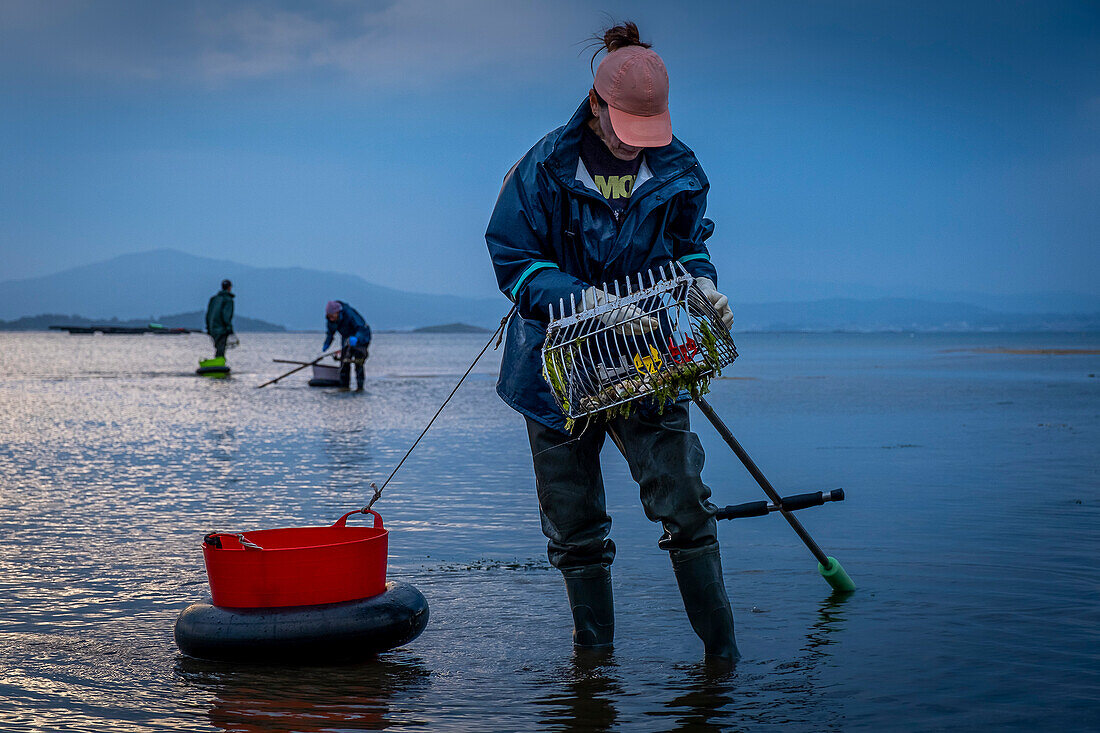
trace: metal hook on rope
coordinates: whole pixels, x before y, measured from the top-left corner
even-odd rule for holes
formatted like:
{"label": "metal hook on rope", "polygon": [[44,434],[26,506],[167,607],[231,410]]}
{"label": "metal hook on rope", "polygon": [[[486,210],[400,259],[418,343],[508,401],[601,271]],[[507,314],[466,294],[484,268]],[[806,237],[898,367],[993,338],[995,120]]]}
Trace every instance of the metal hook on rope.
{"label": "metal hook on rope", "polygon": [[365,514],[369,513],[375,503],[381,495],[382,491],[376,484],[375,482],[371,482],[370,486],[374,491],[373,496],[365,507],[361,511]]}
{"label": "metal hook on rope", "polygon": [[508,320],[516,309],[514,304],[511,310],[502,318],[497,331],[496,343],[493,350],[497,350],[500,346],[504,337],[504,329]]}

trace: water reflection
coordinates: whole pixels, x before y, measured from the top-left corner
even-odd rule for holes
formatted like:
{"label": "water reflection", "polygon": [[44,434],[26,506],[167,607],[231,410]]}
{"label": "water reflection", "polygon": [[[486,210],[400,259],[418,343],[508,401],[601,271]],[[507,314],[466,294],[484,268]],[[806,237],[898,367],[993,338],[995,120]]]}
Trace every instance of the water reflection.
{"label": "water reflection", "polygon": [[365,426],[346,421],[335,424],[326,424],[322,433],[326,456],[329,460],[334,474],[361,472],[362,467],[373,465],[374,461],[370,446],[371,435]]}
{"label": "water reflection", "polygon": [[279,731],[297,731],[304,733],[344,730],[383,730],[395,725],[427,724],[394,704],[395,699],[415,699],[428,685],[431,673],[418,658],[398,662],[377,659],[351,667],[289,667],[281,668],[232,665],[180,657],[175,674],[184,685],[201,690],[211,696],[207,713],[210,724],[217,730],[238,733],[263,733]]}
{"label": "water reflection", "polygon": [[675,673],[665,682],[672,695],[647,715],[662,720],[661,731],[717,731],[766,729],[773,726],[803,730],[842,730],[844,726],[844,710],[829,692],[825,669],[830,666],[831,647],[837,644],[845,628],[845,606],[852,594],[834,594],[823,600],[806,630],[796,653],[779,661],[762,662],[749,659],[736,665],[718,660],[708,660],[692,665],[675,667]]}
{"label": "water reflection", "polygon": [[703,662],[686,668],[680,694],[665,703],[663,713],[675,718],[675,725],[668,727],[668,731],[710,731],[729,730],[730,716],[729,708],[735,701],[736,679],[736,665],[721,660]]}
{"label": "water reflection", "polygon": [[836,636],[845,629],[845,606],[851,599],[854,594],[850,593],[833,593],[822,601],[818,609],[818,617],[808,631],[806,643],[802,648],[805,654],[806,659],[815,664],[831,655],[829,647],[839,642]]}
{"label": "water reflection", "polygon": [[619,716],[615,701],[624,691],[612,650],[594,650],[576,649],[571,664],[557,672],[551,680],[544,680],[543,684],[550,688],[550,692],[535,700],[536,705],[546,708],[544,715],[539,722],[556,730],[569,731],[606,731],[614,728]]}
{"label": "water reflection", "polygon": [[760,679],[745,680],[752,691],[747,695],[739,695],[735,710],[739,722],[754,729],[767,724],[817,731],[837,731],[846,729],[846,710],[834,692],[831,677],[833,647],[839,648],[845,627],[845,606],[854,595],[834,593],[820,601],[816,614],[806,627],[797,650],[784,659],[764,665],[763,675]]}
{"label": "water reflection", "polygon": [[[635,709],[632,716],[619,707],[636,708],[626,678],[637,676],[637,671],[624,668],[610,650],[577,650],[570,664],[555,671],[551,678],[539,681],[544,693],[534,701],[542,712],[539,719],[540,726],[553,730],[577,732],[595,732],[635,728],[641,723]],[[654,700],[655,706],[645,711],[643,720],[659,721],[657,731],[708,731],[729,730],[732,708],[737,699],[736,693],[738,681],[736,665],[722,661],[709,661],[686,666],[670,665],[662,690],[673,690],[673,696],[665,700]],[[653,662],[650,672],[659,672],[667,663],[663,660]]]}
{"label": "water reflection", "polygon": [[216,422],[220,424],[209,426],[206,431],[206,438],[209,444],[209,455],[213,460],[227,462],[232,461],[238,449],[235,419],[223,417]]}

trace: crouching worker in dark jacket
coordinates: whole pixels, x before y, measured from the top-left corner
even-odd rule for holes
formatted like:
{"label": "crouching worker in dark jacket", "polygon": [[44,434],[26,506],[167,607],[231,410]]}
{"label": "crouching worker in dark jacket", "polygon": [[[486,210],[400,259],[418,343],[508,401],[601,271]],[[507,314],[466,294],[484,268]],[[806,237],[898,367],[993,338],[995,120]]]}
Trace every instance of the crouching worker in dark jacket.
{"label": "crouching worker in dark jacket", "polygon": [[232,320],[234,313],[234,295],[231,291],[232,285],[231,281],[227,279],[222,281],[220,291],[210,298],[205,319],[207,332],[213,339],[215,350],[215,357],[225,357],[227,338],[233,333]]}
{"label": "crouching worker in dark jacket", "polygon": [[342,336],[341,349],[338,357],[341,363],[339,376],[341,387],[350,387],[350,367],[354,362],[358,392],[364,390],[364,363],[369,355],[369,346],[371,339],[371,331],[363,316],[346,302],[336,300],[327,302],[325,309],[326,324],[326,338],[321,352],[327,351],[337,332]]}
{"label": "crouching worker in dark jacket", "polygon": [[668,76],[661,58],[639,39],[635,24],[629,23],[607,30],[602,39],[607,54],[596,71],[594,85],[570,120],[540,141],[507,173],[485,236],[499,286],[517,307],[509,322],[497,393],[526,418],[541,516],[550,562],[562,572],[573,618],[573,643],[579,647],[609,646],[613,641],[614,621],[610,567],[615,557],[600,465],[600,449],[609,436],[628,463],[648,519],[662,524],[658,547],[667,550],[689,620],[708,657],[732,660],[738,657],[731,606],[725,588],[710,489],[700,480],[704,457],[698,437],[691,431],[685,403],[669,403],[662,411],[640,407],[627,417],[602,418],[571,434],[542,374],[541,352],[549,319],[548,305],[574,301],[595,304],[615,298],[597,286],[676,262],[683,265],[729,327],[733,320],[725,297],[716,291],[717,275],[705,243],[714,227],[704,215],[709,184],[693,152],[673,135],[668,110]]}

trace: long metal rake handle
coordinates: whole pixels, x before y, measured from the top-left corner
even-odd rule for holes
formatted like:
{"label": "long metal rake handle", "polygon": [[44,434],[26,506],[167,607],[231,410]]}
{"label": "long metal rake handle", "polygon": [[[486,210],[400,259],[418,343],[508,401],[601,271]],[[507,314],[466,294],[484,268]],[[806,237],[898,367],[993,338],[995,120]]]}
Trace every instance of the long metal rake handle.
{"label": "long metal rake handle", "polygon": [[826,555],[809,534],[798,519],[789,511],[783,508],[781,497],[704,397],[694,397],[694,401],[773,503],[778,506],[780,513],[818,561],[820,572],[835,590],[845,592],[854,590],[854,585],[837,560]]}

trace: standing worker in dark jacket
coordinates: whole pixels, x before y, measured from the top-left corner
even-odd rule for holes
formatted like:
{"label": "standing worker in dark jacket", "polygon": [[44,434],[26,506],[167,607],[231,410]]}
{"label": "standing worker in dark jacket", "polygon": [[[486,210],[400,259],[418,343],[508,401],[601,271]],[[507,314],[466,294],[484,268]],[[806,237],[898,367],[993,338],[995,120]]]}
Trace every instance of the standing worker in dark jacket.
{"label": "standing worker in dark jacket", "polygon": [[336,300],[327,302],[325,309],[326,323],[326,338],[321,352],[327,351],[334,339],[335,334],[339,332],[342,338],[341,348],[339,358],[341,365],[339,376],[341,387],[350,387],[350,366],[354,362],[358,392],[364,390],[364,363],[369,355],[369,346],[371,339],[371,331],[363,316],[346,302]]}
{"label": "standing worker in dark jacket", "polygon": [[614,622],[610,566],[615,556],[599,460],[600,449],[608,435],[627,460],[648,518],[664,526],[658,545],[668,551],[689,620],[709,657],[737,659],[733,617],[723,578],[711,493],[700,477],[704,456],[698,437],[690,430],[688,409],[683,403],[667,404],[662,413],[642,407],[629,416],[600,419],[571,435],[542,375],[541,350],[548,323],[548,305],[573,299],[592,305],[616,298],[597,286],[678,261],[689,271],[728,327],[733,322],[726,298],[716,290],[717,275],[705,243],[714,227],[704,216],[709,183],[692,151],[672,135],[668,106],[668,75],[660,57],[639,39],[637,26],[629,22],[606,31],[600,40],[607,53],[595,73],[594,86],[568,123],[545,136],[507,173],[485,236],[501,291],[517,305],[509,324],[497,393],[526,418],[542,521],[550,562],[563,573],[574,624],[573,641],[579,647],[611,645]]}
{"label": "standing worker in dark jacket", "polygon": [[233,333],[232,320],[234,312],[234,295],[231,291],[232,285],[230,280],[226,279],[221,282],[221,290],[209,299],[205,320],[207,333],[213,338],[215,349],[215,357],[225,357],[227,337]]}

